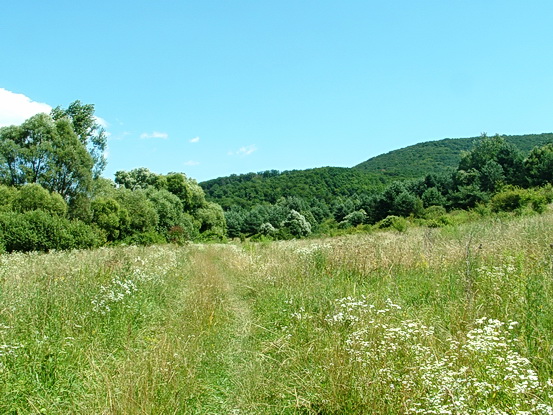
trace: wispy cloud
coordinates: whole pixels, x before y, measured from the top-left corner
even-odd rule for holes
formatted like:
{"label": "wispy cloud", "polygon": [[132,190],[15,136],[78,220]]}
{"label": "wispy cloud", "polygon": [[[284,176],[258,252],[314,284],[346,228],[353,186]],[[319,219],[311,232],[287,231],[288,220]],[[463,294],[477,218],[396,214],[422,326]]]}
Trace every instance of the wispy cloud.
{"label": "wispy cloud", "polygon": [[190,143],[198,143],[200,141],[200,137],[198,136],[196,137],[195,137],[189,140]]}
{"label": "wispy cloud", "polygon": [[106,120],[100,117],[96,116],[94,116],[94,119],[98,125],[99,124],[102,128],[106,129],[109,126]]}
{"label": "wispy cloud", "polygon": [[255,145],[250,145],[248,146],[244,146],[240,148],[236,151],[230,151],[229,150],[228,155],[233,156],[241,156],[243,157],[248,156],[255,152],[257,149]]}
{"label": "wispy cloud", "polygon": [[168,134],[166,133],[155,131],[151,132],[153,133],[142,133],[140,136],[141,139],[152,139],[150,138],[159,139],[166,139],[168,138]]}
{"label": "wispy cloud", "polygon": [[39,113],[48,113],[53,109],[50,105],[34,101],[25,95],[12,92],[0,87],[0,126],[18,125],[30,117]]}
{"label": "wispy cloud", "polygon": [[192,160],[190,160],[183,163],[186,166],[196,166],[200,164],[200,162]]}

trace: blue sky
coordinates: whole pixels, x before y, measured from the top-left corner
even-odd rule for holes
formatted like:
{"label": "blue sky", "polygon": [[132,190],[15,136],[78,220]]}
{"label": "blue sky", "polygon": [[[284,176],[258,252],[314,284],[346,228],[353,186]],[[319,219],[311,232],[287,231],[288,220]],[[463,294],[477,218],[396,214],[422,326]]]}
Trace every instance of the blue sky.
{"label": "blue sky", "polygon": [[306,1],[299,0],[257,1],[98,0],[93,2],[20,0],[4,4],[0,26],[0,124],[17,123],[49,106],[66,106],[75,99],[94,104],[110,135],[106,177],[113,178],[114,171],[145,167],[160,174],[179,170],[200,181],[233,174],[272,169],[283,170],[330,166],[350,167],[376,155],[419,142],[444,138],[478,136],[481,132],[507,134],[552,132],[553,109],[553,1],[468,0]]}

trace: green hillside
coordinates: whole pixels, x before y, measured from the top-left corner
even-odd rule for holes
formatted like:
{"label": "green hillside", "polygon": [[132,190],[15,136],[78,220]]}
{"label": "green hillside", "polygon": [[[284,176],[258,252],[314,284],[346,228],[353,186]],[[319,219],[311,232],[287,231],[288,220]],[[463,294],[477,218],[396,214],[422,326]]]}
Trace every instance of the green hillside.
{"label": "green hillside", "polygon": [[[338,197],[346,197],[381,188],[386,184],[399,179],[419,178],[431,173],[442,173],[455,170],[460,160],[462,152],[470,150],[478,137],[446,139],[421,143],[396,150],[370,159],[352,168],[325,167],[312,169],[279,172],[275,170],[222,177],[200,183],[206,195],[207,200],[219,203],[225,210],[235,205],[246,208],[265,203],[275,204],[281,197],[293,196],[308,199],[315,198],[328,204]],[[506,140],[526,153],[536,146],[553,141],[553,133],[505,136]]]}
{"label": "green hillside", "polygon": [[232,206],[250,207],[262,203],[274,203],[282,197],[293,196],[309,199],[315,198],[328,203],[338,196],[350,196],[356,193],[382,187],[384,183],[384,177],[378,174],[349,168],[327,167],[312,169],[287,171],[281,172],[274,170],[223,177],[200,183],[206,195],[207,199],[218,203],[226,209]]}
{"label": "green hillside", "polygon": [[[471,138],[445,139],[420,143],[383,154],[372,158],[354,167],[354,169],[379,174],[391,179],[414,178],[423,176],[429,173],[442,173],[457,168],[462,152],[470,150],[475,142],[480,137],[469,137]],[[504,136],[507,141],[515,145],[522,151],[526,153],[535,147],[553,141],[553,133],[520,135]]]}

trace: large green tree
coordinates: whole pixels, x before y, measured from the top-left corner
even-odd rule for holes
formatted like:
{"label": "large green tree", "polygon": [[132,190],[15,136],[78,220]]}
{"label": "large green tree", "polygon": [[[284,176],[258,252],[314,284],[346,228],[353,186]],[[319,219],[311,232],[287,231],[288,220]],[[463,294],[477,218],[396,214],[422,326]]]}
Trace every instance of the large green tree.
{"label": "large green tree", "polygon": [[89,189],[92,178],[93,158],[75,132],[71,120],[66,117],[55,119],[51,116],[46,114],[38,114],[25,121],[22,125],[0,128],[0,183],[13,186],[18,186],[30,183],[38,183],[49,191],[56,192],[66,199],[70,198]]}
{"label": "large green tree", "polygon": [[520,185],[523,177],[523,155],[515,146],[499,136],[487,137],[484,133],[480,140],[476,143],[471,151],[463,154],[460,161],[458,169],[467,172],[473,171],[477,172],[480,177],[481,189],[488,192],[494,192],[500,189],[504,184]]}
{"label": "large green tree", "polygon": [[51,110],[51,115],[54,120],[60,120],[66,118],[70,121],[73,129],[80,141],[86,148],[93,160],[93,174],[95,178],[100,176],[106,165],[105,153],[107,144],[107,136],[105,130],[102,126],[99,118],[94,115],[95,109],[93,104],[83,104],[78,100],[71,103],[65,110],[59,106]]}
{"label": "large green tree", "polygon": [[549,183],[553,183],[553,144],[550,143],[543,146],[534,148],[529,154],[524,163],[527,183],[532,186],[540,186]]}

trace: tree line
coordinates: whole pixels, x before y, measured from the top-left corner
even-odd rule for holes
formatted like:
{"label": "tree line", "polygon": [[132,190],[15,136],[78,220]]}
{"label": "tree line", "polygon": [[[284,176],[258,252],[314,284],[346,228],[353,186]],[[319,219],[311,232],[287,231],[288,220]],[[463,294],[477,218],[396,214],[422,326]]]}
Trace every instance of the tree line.
{"label": "tree line", "polygon": [[[275,238],[298,237],[312,232],[326,233],[333,229],[355,227],[362,225],[378,225],[385,228],[401,218],[411,217],[432,226],[447,224],[446,211],[471,209],[484,206],[494,211],[511,211],[526,208],[541,212],[553,198],[551,187],[553,180],[553,143],[535,147],[526,155],[503,137],[482,135],[474,144],[471,150],[463,153],[456,169],[450,173],[428,174],[421,178],[394,181],[380,188],[376,187],[347,196],[338,196],[331,199],[319,198],[305,198],[294,196],[282,197],[275,203],[260,203],[248,209],[236,204],[225,211],[229,237],[261,235]],[[288,229],[279,230],[293,210],[309,225],[290,233]]]}
{"label": "tree line", "polygon": [[456,169],[440,174],[429,174],[417,179],[389,181],[385,176],[353,169],[327,167],[302,171],[283,172],[271,171],[221,178],[200,184],[182,173],[156,174],[145,168],[117,172],[113,181],[100,176],[105,167],[106,134],[94,114],[94,106],[75,101],[66,108],[57,107],[48,114],[37,114],[19,125],[0,128],[0,250],[13,251],[89,248],[110,244],[182,243],[191,240],[222,240],[226,238],[285,239],[304,237],[313,234],[331,234],[338,229],[402,226],[405,217],[415,219],[429,226],[447,225],[446,213],[454,210],[486,207],[495,211],[510,211],[524,209],[543,211],[553,198],[553,143],[539,145],[526,154],[502,137],[484,135],[475,141],[472,149],[463,153]]}
{"label": "tree line", "polygon": [[183,173],[155,174],[143,168],[125,172],[118,172],[114,181],[100,177],[105,165],[106,134],[94,114],[94,106],[75,101],[66,108],[57,107],[48,114],[37,114],[19,125],[0,128],[0,250],[13,251],[88,248],[117,243],[142,244],[225,238],[226,230],[225,220],[222,208],[216,203],[208,202],[201,187]]}

